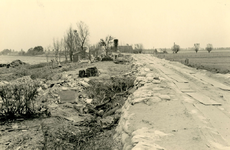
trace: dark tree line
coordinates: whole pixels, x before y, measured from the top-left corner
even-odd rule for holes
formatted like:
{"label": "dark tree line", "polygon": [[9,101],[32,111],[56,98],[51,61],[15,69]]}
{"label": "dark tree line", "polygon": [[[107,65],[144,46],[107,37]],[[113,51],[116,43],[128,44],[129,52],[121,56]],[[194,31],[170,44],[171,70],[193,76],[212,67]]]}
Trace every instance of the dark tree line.
{"label": "dark tree line", "polygon": [[44,54],[44,50],[42,46],[36,46],[36,47],[28,49],[29,50],[25,53],[23,54],[26,55],[31,55],[31,56]]}
{"label": "dark tree line", "polygon": [[13,51],[10,49],[4,49],[4,50],[0,52],[0,55],[7,55]]}
{"label": "dark tree line", "polygon": [[1,55],[7,55],[13,53],[18,53],[18,55],[27,55],[31,56],[44,54],[44,50],[42,46],[36,46],[36,47],[28,49],[26,53],[25,51],[21,49],[21,51],[17,52],[13,50],[9,49],[4,49],[4,50],[0,52]]}

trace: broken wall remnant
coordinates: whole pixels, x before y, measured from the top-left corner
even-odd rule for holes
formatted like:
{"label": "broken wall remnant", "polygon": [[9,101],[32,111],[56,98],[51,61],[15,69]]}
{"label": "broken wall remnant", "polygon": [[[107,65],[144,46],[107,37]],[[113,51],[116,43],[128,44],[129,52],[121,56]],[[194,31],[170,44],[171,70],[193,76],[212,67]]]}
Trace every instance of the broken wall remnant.
{"label": "broken wall remnant", "polygon": [[80,70],[79,73],[79,77],[81,78],[85,77],[85,70]]}
{"label": "broken wall remnant", "polygon": [[79,73],[79,77],[81,78],[85,77],[89,77],[98,76],[99,75],[98,70],[96,67],[90,67],[92,68],[88,68],[85,70],[80,70]]}
{"label": "broken wall remnant", "polygon": [[117,52],[118,44],[118,39],[114,39],[114,51]]}
{"label": "broken wall remnant", "polygon": [[87,67],[86,72],[87,77],[94,76],[98,76],[98,71],[96,67],[90,67],[92,68],[88,68]]}

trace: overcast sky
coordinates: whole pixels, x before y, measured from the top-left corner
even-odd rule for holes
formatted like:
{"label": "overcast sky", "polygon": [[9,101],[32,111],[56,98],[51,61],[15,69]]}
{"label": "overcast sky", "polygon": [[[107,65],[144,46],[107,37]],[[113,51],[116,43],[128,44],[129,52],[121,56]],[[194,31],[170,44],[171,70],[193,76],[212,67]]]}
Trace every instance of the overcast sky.
{"label": "overcast sky", "polygon": [[214,47],[230,47],[230,0],[0,0],[0,51],[7,48],[16,50],[18,51],[22,49],[26,51],[31,47],[40,46],[46,47],[52,44],[54,38],[61,39],[71,24],[74,29],[77,22],[82,21],[88,25],[90,33],[90,44],[94,44],[107,35],[111,35],[118,39],[120,44],[129,44],[142,43],[145,48],[158,48],[171,47],[174,42],[182,47],[192,47],[194,43],[200,43],[201,47],[205,47],[207,43],[212,43]]}

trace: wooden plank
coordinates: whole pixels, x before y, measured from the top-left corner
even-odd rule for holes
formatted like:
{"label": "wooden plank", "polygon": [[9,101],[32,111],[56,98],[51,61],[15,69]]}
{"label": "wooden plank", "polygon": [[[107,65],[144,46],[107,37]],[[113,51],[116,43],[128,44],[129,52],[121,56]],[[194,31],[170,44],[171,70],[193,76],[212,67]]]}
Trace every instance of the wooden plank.
{"label": "wooden plank", "polygon": [[207,96],[200,93],[185,93],[188,95],[192,97],[201,103],[205,105],[216,105],[220,106],[222,104],[220,103],[219,103],[211,99]]}

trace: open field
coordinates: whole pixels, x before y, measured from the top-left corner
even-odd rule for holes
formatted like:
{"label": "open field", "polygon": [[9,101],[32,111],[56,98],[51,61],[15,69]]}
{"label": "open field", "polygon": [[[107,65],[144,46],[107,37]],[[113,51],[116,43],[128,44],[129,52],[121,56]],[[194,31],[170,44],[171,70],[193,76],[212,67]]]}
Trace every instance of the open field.
{"label": "open field", "polygon": [[189,59],[189,63],[185,65],[187,65],[191,67],[194,67],[198,69],[203,69],[214,72],[219,73],[226,73],[230,72],[230,52],[224,51],[226,52],[220,52],[202,53],[187,53],[169,54],[161,54],[155,55],[159,58],[162,58],[173,61],[177,61],[182,63],[185,64],[185,59]]}

